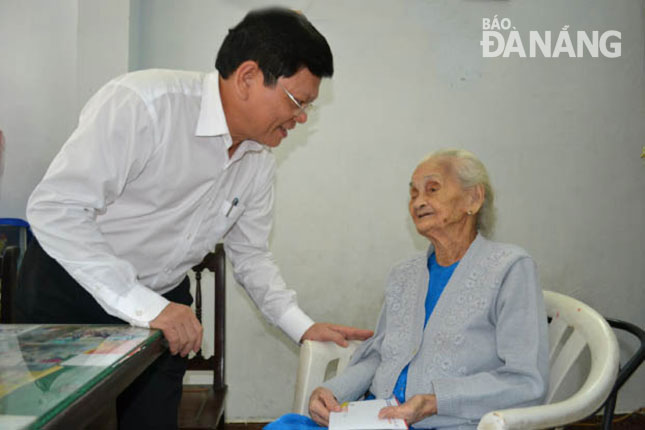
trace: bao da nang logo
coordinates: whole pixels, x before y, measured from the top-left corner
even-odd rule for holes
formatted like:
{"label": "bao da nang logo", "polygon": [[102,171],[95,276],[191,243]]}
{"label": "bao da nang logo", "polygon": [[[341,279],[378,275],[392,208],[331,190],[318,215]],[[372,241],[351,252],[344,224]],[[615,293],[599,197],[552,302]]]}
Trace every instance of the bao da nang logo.
{"label": "bao da nang logo", "polygon": [[551,58],[566,57],[575,58],[603,56],[609,58],[616,58],[621,56],[621,32],[614,30],[610,30],[602,32],[596,30],[592,31],[569,31],[569,25],[566,25],[558,32],[532,30],[527,33],[520,33],[512,24],[509,18],[498,19],[498,14],[491,18],[482,18],[482,39],[480,43],[482,47],[482,56],[487,58],[494,57],[500,57],[508,58],[514,56],[521,58],[534,58],[538,57]]}

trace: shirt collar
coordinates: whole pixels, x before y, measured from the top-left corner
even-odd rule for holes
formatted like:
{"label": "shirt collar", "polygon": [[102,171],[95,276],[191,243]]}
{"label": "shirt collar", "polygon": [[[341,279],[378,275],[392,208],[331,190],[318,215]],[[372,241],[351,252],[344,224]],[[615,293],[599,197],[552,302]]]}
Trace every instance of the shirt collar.
{"label": "shirt collar", "polygon": [[196,136],[204,137],[209,136],[223,136],[227,144],[227,148],[232,145],[232,140],[228,128],[221,100],[219,88],[219,75],[216,71],[208,74],[204,77],[201,102],[200,112],[195,133]]}
{"label": "shirt collar", "polygon": [[[215,136],[223,136],[227,149],[231,147],[233,143],[227,124],[219,89],[219,73],[215,71],[207,74],[204,78],[200,111],[195,135],[200,137]],[[266,148],[257,142],[250,140],[245,140],[236,152],[242,154],[248,151],[258,151]]]}

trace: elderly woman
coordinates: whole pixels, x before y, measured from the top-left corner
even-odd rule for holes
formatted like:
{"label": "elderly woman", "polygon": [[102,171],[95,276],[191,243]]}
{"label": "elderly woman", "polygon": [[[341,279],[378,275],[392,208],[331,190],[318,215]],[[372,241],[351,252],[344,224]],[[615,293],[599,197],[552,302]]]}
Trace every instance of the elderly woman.
{"label": "elderly woman", "polygon": [[548,377],[547,321],[534,262],[522,248],[488,240],[494,221],[493,193],[485,167],[472,153],[462,150],[444,150],[432,154],[418,165],[411,177],[409,211],[419,233],[431,242],[427,252],[402,262],[392,270],[387,282],[385,301],[374,336],[362,344],[343,373],[315,389],[311,396],[309,407],[311,417],[320,425],[327,425],[330,411],[340,411],[340,403],[359,399],[368,391],[367,398],[397,398],[401,405],[380,410],[380,418],[402,418],[419,429],[472,429],[486,412],[497,409],[539,404],[546,392]]}

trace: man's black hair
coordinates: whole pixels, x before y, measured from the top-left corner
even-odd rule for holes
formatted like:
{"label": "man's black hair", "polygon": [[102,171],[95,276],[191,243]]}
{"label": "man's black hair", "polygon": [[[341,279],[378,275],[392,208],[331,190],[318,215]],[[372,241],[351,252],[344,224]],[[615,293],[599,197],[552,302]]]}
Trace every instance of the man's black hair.
{"label": "man's black hair", "polygon": [[303,14],[289,9],[273,7],[249,12],[241,22],[229,31],[217,55],[215,66],[222,77],[226,79],[245,61],[251,60],[256,62],[263,73],[265,84],[272,87],[280,76],[290,77],[304,67],[317,77],[331,77],[333,73],[333,59],[330,47],[322,34],[316,30]]}

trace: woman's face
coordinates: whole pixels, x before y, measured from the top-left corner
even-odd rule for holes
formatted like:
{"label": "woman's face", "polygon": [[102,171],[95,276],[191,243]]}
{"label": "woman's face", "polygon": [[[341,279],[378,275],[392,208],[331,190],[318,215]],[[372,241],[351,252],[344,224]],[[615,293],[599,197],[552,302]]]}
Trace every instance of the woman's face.
{"label": "woman's face", "polygon": [[435,237],[439,234],[448,234],[452,231],[460,231],[464,228],[474,228],[473,223],[468,223],[469,197],[468,192],[462,188],[450,161],[446,159],[431,159],[419,165],[414,172],[410,184],[410,192],[409,211],[419,233],[427,237]]}

